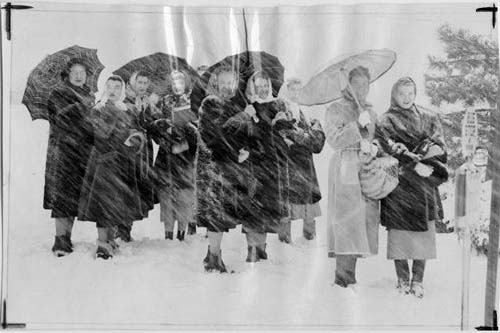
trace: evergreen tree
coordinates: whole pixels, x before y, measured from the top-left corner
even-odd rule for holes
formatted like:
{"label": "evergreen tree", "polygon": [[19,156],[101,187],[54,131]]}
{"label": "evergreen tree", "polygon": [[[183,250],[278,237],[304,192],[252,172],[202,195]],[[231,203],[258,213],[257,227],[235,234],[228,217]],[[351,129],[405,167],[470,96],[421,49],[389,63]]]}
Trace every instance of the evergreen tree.
{"label": "evergreen tree", "polygon": [[488,103],[492,108],[496,106],[496,101],[498,86],[499,59],[498,52],[498,42],[484,36],[473,34],[464,29],[455,30],[445,23],[437,31],[439,40],[443,42],[446,58],[429,55],[429,70],[425,76],[426,93],[431,99],[432,104],[438,106],[444,102],[450,103],[463,102],[465,106],[472,106],[478,103]]}

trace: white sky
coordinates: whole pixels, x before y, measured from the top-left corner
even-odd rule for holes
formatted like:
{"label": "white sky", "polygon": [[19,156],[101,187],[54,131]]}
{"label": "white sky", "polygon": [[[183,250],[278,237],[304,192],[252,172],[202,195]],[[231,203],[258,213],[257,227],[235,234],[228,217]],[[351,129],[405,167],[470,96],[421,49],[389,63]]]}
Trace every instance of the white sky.
{"label": "white sky", "polygon": [[[401,76],[412,76],[420,89],[416,100],[421,104],[429,106],[424,92],[423,77],[428,65],[427,56],[443,54],[442,44],[437,40],[436,29],[446,22],[457,28],[466,28],[473,32],[489,36],[497,33],[492,31],[490,14],[474,12],[481,2],[457,4],[398,4],[350,6],[294,7],[247,9],[251,49],[266,51],[279,57],[286,69],[286,76],[298,77],[305,81],[325,63],[342,54],[357,50],[380,48],[388,48],[397,52],[397,61],[392,69],[372,85],[370,98],[378,113],[384,112],[388,104],[391,85]],[[100,82],[113,71],[134,58],[160,51],[184,57],[194,66],[213,64],[227,55],[244,50],[243,23],[240,8],[187,8],[155,6],[101,6],[33,3],[35,9],[15,12],[13,19],[12,60],[12,104],[19,104],[30,71],[46,55],[74,44],[98,49],[98,55],[106,67],[101,76]],[[444,108],[451,112],[460,106]],[[239,5],[245,5],[244,1],[235,1]],[[325,108],[315,108],[319,112]]]}

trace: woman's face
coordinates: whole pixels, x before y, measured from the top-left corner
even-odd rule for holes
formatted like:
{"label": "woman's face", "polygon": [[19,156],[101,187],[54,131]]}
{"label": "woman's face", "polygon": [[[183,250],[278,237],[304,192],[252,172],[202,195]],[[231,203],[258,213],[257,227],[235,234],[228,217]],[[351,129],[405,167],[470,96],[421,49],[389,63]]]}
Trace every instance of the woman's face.
{"label": "woman's face", "polygon": [[360,75],[356,75],[351,78],[350,84],[352,88],[356,98],[361,102],[365,102],[368,94],[369,92],[369,80],[366,76]]}
{"label": "woman's face", "polygon": [[398,106],[402,108],[406,109],[410,108],[413,104],[415,99],[415,87],[410,84],[406,84],[408,85],[403,85],[399,86],[394,97],[395,100]]}
{"label": "woman's face", "polygon": [[112,80],[108,80],[106,83],[106,89],[108,93],[108,100],[113,101],[111,102],[116,102],[120,99],[122,88],[122,83],[119,81]]}
{"label": "woman's face", "polygon": [[175,95],[181,95],[185,93],[186,87],[186,81],[184,77],[180,76],[179,76],[172,79],[172,89]]}
{"label": "woman's face", "polygon": [[256,78],[254,82],[255,90],[256,95],[261,99],[266,99],[269,95],[269,93],[270,89],[268,80],[259,77],[257,78]]}
{"label": "woman's face", "polygon": [[79,64],[75,64],[70,68],[69,75],[69,80],[72,85],[79,87],[83,86],[86,82],[87,74],[86,76],[86,71],[85,67]]}
{"label": "woman's face", "polygon": [[292,101],[296,101],[299,95],[300,89],[301,89],[301,85],[298,83],[293,83],[288,86],[288,93],[289,97]]}

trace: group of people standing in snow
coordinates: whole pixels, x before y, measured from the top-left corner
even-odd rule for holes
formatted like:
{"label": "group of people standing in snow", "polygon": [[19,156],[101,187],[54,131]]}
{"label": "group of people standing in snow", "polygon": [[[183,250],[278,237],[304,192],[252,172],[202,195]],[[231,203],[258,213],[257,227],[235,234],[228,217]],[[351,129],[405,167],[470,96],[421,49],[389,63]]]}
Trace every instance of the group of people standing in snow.
{"label": "group of people standing in snow", "polygon": [[[120,246],[115,240],[130,241],[133,222],[146,218],[156,203],[160,203],[161,219],[165,226],[165,239],[174,239],[174,223],[178,221],[177,238],[182,241],[186,235],[196,233],[196,226],[206,227],[209,245],[203,264],[206,271],[228,272],[222,258],[221,245],[223,234],[241,224],[247,241],[247,263],[268,259],[266,233],[277,233],[281,241],[289,243],[291,239],[290,221],[303,219],[303,236],[310,241],[316,234],[315,219],[322,214],[319,205],[321,194],[313,160],[327,142],[333,150],[329,171],[327,228],[329,255],[336,258],[336,285],[348,287],[356,284],[355,270],[357,258],[376,254],[378,250],[378,231],[380,223],[389,229],[388,258],[395,261],[399,291],[422,297],[425,260],[436,258],[434,222],[443,217],[437,186],[446,180],[446,152],[438,116],[415,105],[416,85],[410,78],[401,78],[393,86],[389,110],[378,119],[367,99],[371,75],[365,67],[351,69],[343,97],[328,106],[323,127],[318,119],[310,119],[295,100],[302,83],[294,78],[285,82],[278,97],[273,97],[271,79],[265,71],[256,70],[246,83],[246,107],[234,102],[240,78],[233,68],[222,66],[211,74],[204,98],[192,118],[179,120],[174,115],[191,109],[192,80],[185,72],[175,70],[168,74],[170,90],[164,97],[149,93],[151,78],[148,72],[136,71],[126,83],[120,76],[112,75],[106,80],[104,92],[96,104],[86,83],[87,69],[84,63],[76,59],[68,64],[63,84],[52,92],[48,105],[50,129],[46,168],[44,208],[51,209],[57,233],[52,251],[60,257],[72,253],[71,233],[75,219],[96,222],[98,235],[96,257],[110,259]],[[385,159],[396,161],[395,186],[382,196],[369,189],[374,175],[382,169],[379,162]],[[160,147],[154,160],[153,142]],[[408,259],[414,260],[410,275]]]}

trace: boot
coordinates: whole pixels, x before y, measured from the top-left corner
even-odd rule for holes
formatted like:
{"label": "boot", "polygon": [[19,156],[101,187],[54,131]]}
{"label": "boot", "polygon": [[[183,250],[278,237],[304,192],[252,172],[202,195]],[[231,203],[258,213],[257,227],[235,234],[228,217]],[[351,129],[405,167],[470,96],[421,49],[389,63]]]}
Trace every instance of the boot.
{"label": "boot", "polygon": [[69,239],[67,235],[61,235],[59,236],[55,236],[55,240],[54,244],[52,248],[52,252],[58,257],[62,257],[67,255],[73,252],[70,239]]}
{"label": "boot", "polygon": [[206,256],[203,261],[204,265],[208,264],[210,255],[210,246],[208,246],[207,252]]}
{"label": "boot", "polygon": [[71,232],[67,232],[66,235],[68,241],[71,248],[72,250],[73,248],[73,244],[71,240],[71,234],[72,236]]}
{"label": "boot", "polygon": [[168,240],[173,240],[173,231],[165,231],[165,239]]}
{"label": "boot", "polygon": [[256,247],[256,250],[258,258],[263,260],[267,260],[268,258],[266,251],[266,245],[265,243]]}
{"label": "boot", "polygon": [[424,296],[424,288],[422,283],[420,282],[412,281],[411,286],[410,293],[414,295],[415,297],[419,298],[423,298]]}
{"label": "boot", "polygon": [[218,271],[221,273],[227,273],[227,270],[222,260],[221,256],[221,252],[220,250],[218,255],[213,254],[209,252],[208,255],[208,262],[204,264],[205,271],[209,272]]}
{"label": "boot", "polygon": [[400,294],[404,294],[406,295],[410,293],[410,283],[409,281],[402,278],[398,278],[397,289]]}
{"label": "boot", "polygon": [[246,262],[250,262],[252,263],[260,261],[260,259],[257,253],[257,249],[256,246],[248,246],[248,254],[246,260]]}
{"label": "boot", "polygon": [[113,253],[117,251],[119,249],[119,245],[113,238],[112,240],[108,240],[107,242],[111,247],[113,251]]}
{"label": "boot", "polygon": [[282,242],[289,244],[291,243],[291,239],[290,235],[286,234],[279,234],[279,241]]}
{"label": "boot", "polygon": [[185,235],[185,231],[178,231],[177,234],[177,239],[180,241],[184,241]]}
{"label": "boot", "polygon": [[129,242],[133,241],[133,238],[131,236],[131,228],[129,228],[123,225],[119,225],[117,231],[116,238],[120,238],[121,240],[125,242]]}
{"label": "boot", "polygon": [[313,240],[315,238],[315,234],[309,231],[304,230],[303,233],[304,238],[307,240]]}
{"label": "boot", "polygon": [[105,260],[109,259],[113,257],[113,249],[109,243],[103,241],[97,240],[97,242],[96,259],[101,258]]}
{"label": "boot", "polygon": [[192,235],[196,234],[196,223],[189,223],[188,226],[187,235]]}

